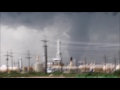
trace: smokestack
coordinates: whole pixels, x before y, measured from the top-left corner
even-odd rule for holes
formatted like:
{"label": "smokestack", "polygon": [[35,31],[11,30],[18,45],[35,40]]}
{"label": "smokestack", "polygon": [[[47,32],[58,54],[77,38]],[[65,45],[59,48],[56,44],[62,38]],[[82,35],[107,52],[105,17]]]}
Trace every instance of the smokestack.
{"label": "smokestack", "polygon": [[70,61],[72,61],[72,57],[71,56]]}

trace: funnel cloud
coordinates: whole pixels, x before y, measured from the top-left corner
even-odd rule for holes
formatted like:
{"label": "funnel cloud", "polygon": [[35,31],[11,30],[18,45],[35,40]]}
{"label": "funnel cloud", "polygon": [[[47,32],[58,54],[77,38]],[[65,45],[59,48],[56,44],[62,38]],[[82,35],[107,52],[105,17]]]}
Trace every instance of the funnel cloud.
{"label": "funnel cloud", "polygon": [[[70,57],[73,57],[73,59],[80,60],[84,60],[84,57],[87,57],[87,61],[89,62],[94,61],[101,62],[105,61],[103,59],[104,54],[107,54],[109,61],[109,62],[113,62],[112,58],[115,54],[118,59],[119,41],[119,36],[120,32],[119,25],[120,25],[119,20],[119,12],[1,12],[1,18],[0,16],[1,22],[1,56],[2,64],[3,64],[7,63],[5,62],[6,56],[5,58],[6,51],[10,51],[12,48],[14,55],[14,59],[17,61],[20,56],[22,56],[24,60],[24,65],[27,65],[28,60],[27,62],[26,56],[27,50],[30,50],[32,58],[30,63],[34,63],[36,55],[37,55],[41,56],[40,57],[41,62],[43,58],[43,46],[42,48],[43,43],[40,40],[44,39],[45,37],[48,41],[48,58],[50,59],[55,57],[57,51],[56,47],[56,43],[57,39],[61,39],[61,43],[63,62],[67,63],[70,59]],[[100,44],[98,43],[102,43],[102,45]]]}

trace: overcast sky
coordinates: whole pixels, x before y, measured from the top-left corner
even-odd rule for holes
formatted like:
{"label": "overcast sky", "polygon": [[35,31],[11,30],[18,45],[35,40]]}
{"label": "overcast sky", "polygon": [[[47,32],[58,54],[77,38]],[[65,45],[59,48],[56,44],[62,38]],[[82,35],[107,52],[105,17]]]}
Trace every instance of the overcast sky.
{"label": "overcast sky", "polygon": [[16,61],[18,61],[19,57],[22,56],[24,63],[24,65],[27,65],[27,58],[26,60],[27,55],[23,53],[27,53],[28,50],[30,50],[31,56],[32,57],[31,62],[34,63],[35,61],[35,56],[37,55],[41,56],[40,57],[41,62],[43,59],[43,46],[42,48],[43,43],[39,40],[41,40],[45,38],[49,41],[47,43],[48,47],[48,58],[54,58],[56,55],[56,51],[57,51],[56,47],[56,43],[57,39],[61,39],[62,48],[62,54],[63,60],[65,63],[69,61],[70,57],[72,57],[76,59],[77,60],[84,60],[85,55],[86,56],[88,62],[95,61],[100,62],[104,62],[103,57],[106,54],[108,58],[109,62],[113,62],[113,60],[114,54],[118,59],[119,41],[119,30],[120,32],[119,25],[120,25],[119,20],[119,13],[109,12],[96,12],[92,13],[88,12],[0,12],[1,16],[0,18],[1,22],[0,26],[1,32],[1,54],[2,64],[6,64],[6,60],[5,62],[6,57],[4,55],[12,49],[15,62]]}

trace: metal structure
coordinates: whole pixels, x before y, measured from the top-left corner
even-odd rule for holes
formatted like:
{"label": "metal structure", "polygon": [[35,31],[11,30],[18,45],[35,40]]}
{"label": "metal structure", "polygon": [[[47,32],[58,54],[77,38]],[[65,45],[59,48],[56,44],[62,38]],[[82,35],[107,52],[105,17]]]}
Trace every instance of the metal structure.
{"label": "metal structure", "polygon": [[62,54],[61,51],[61,43],[60,38],[57,42],[57,49],[56,58],[53,58],[53,61],[58,61],[60,63],[62,59],[61,54]]}
{"label": "metal structure", "polygon": [[74,66],[76,66],[76,60],[74,58]]}
{"label": "metal structure", "polygon": [[13,71],[13,58],[12,53],[13,55],[12,51],[12,49],[10,54],[12,55],[10,55],[11,59],[11,63],[12,69]]}
{"label": "metal structure", "polygon": [[8,51],[7,54],[5,55],[6,57],[6,61],[7,71],[8,73],[8,60],[10,59],[7,57],[11,55],[8,55]]}
{"label": "metal structure", "polygon": [[61,58],[61,46],[60,48],[61,44],[61,41],[59,39],[57,42],[57,51],[56,58],[62,59]]}
{"label": "metal structure", "polygon": [[30,59],[33,57],[30,57],[30,51],[28,49],[28,57],[26,57],[28,60],[28,71],[30,71]]}
{"label": "metal structure", "polygon": [[21,71],[23,66],[22,58],[21,56],[19,59],[19,67]]}
{"label": "metal structure", "polygon": [[39,58],[41,57],[37,56],[36,59],[36,63],[39,63]]}
{"label": "metal structure", "polygon": [[44,46],[43,44],[44,49],[44,53],[45,65],[45,73],[47,73],[47,45],[46,44],[47,40],[40,40],[43,41]]}
{"label": "metal structure", "polygon": [[119,62],[118,63],[120,68],[120,49],[119,51]]}
{"label": "metal structure", "polygon": [[107,60],[106,53],[104,57],[105,63],[105,73],[106,71],[106,66]]}
{"label": "metal structure", "polygon": [[14,66],[18,67],[19,65],[18,66],[19,63],[18,62],[14,60]]}
{"label": "metal structure", "polygon": [[85,63],[85,72],[86,70],[86,65],[87,61],[86,60],[86,56],[84,61]]}
{"label": "metal structure", "polygon": [[114,55],[114,59],[113,57],[114,60],[115,68],[116,71],[116,57]]}
{"label": "metal structure", "polygon": [[18,70],[20,66],[19,60],[18,61]]}

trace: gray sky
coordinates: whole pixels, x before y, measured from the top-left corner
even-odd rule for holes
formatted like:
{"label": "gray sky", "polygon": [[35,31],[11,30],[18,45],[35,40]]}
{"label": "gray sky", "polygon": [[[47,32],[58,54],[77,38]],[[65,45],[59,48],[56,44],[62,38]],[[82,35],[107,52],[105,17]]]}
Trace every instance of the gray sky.
{"label": "gray sky", "polygon": [[95,61],[99,62],[103,62],[103,57],[105,53],[107,54],[109,61],[109,62],[113,62],[112,60],[115,54],[118,59],[119,39],[119,13],[107,12],[96,12],[92,13],[86,12],[1,12],[1,42],[1,52],[2,64],[5,64],[5,61],[6,57],[4,56],[6,51],[10,51],[12,49],[14,57],[14,58],[17,61],[21,55],[22,57],[26,66],[27,64],[27,60],[25,57],[27,56],[23,53],[27,53],[27,49],[28,50],[32,53],[32,57],[31,62],[34,63],[35,61],[35,57],[36,55],[40,55],[40,59],[42,62],[43,56],[43,49],[41,40],[45,38],[50,42],[46,43],[48,44],[48,57],[50,58],[54,58],[56,54],[56,43],[57,39],[61,39],[62,45],[63,60],[65,63],[69,61],[69,59],[71,56],[77,60],[84,60],[85,55],[86,56],[88,62]]}

